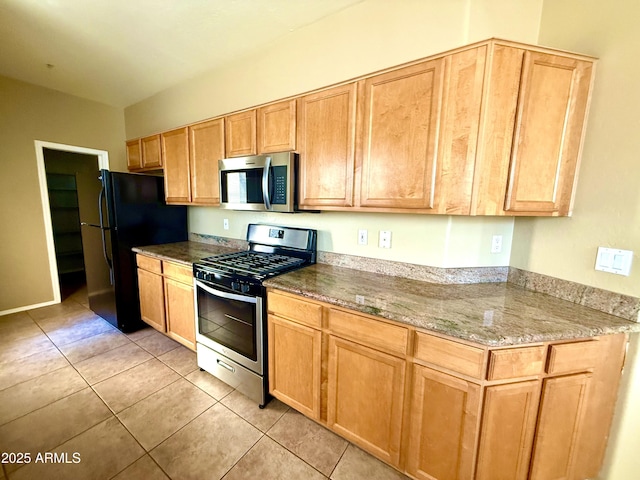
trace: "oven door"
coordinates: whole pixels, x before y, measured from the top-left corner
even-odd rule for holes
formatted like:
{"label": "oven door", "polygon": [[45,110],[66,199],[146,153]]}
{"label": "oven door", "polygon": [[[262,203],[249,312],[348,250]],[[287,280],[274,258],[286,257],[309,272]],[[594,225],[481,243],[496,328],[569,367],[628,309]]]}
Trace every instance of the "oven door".
{"label": "oven door", "polygon": [[213,350],[258,374],[263,376],[263,302],[261,297],[251,296],[219,289],[210,284],[195,280],[194,292],[196,308],[196,342]]}

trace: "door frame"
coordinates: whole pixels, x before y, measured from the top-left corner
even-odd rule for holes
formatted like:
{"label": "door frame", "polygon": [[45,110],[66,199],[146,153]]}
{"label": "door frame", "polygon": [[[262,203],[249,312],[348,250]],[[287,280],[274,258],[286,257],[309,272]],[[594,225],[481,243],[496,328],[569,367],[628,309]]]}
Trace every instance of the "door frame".
{"label": "door frame", "polygon": [[107,151],[50,142],[35,140],[36,158],[43,216],[51,281],[53,293],[53,300],[36,306],[43,306],[61,303],[61,296],[56,257],[50,206],[47,185],[44,152],[44,148],[68,152],[94,155],[98,157],[98,169],[109,169],[109,159]]}

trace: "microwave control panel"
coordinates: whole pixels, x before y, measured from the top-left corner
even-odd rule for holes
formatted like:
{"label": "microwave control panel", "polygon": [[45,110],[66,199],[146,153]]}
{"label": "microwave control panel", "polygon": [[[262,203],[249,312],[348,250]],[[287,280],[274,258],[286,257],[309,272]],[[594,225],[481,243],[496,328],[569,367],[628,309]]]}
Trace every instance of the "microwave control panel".
{"label": "microwave control panel", "polygon": [[287,198],[287,166],[274,166],[273,169],[274,187],[273,194],[271,202],[273,204],[278,204],[282,205],[286,204]]}

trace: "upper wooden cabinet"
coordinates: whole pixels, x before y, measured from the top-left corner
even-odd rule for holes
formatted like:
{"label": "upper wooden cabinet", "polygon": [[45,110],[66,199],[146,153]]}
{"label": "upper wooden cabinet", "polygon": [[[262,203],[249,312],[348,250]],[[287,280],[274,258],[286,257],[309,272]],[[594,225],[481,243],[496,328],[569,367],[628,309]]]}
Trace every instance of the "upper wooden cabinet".
{"label": "upper wooden cabinet", "polygon": [[163,165],[161,149],[161,135],[153,135],[151,136],[126,142],[127,164],[128,170],[132,171],[155,170],[161,169]]}
{"label": "upper wooden cabinet", "polygon": [[161,149],[160,135],[152,135],[152,136],[141,138],[142,164],[142,169],[160,169],[163,165]]}
{"label": "upper wooden cabinet", "polygon": [[225,117],[225,145],[226,157],[237,157],[257,154],[257,122],[256,109],[251,110],[231,115]]}
{"label": "upper wooden cabinet", "polygon": [[219,205],[218,159],[224,158],[224,120],[221,118],[162,133],[162,149],[164,160],[165,195],[167,203],[176,204],[190,204],[213,205]]}
{"label": "upper wooden cabinet", "polygon": [[126,143],[127,162],[127,166],[129,170],[139,170],[142,166],[142,161],[140,139],[128,141]]}
{"label": "upper wooden cabinet", "polygon": [[349,207],[353,205],[353,191],[355,164],[356,120],[356,104],[358,83],[352,83],[304,96],[298,99],[297,142],[299,156],[299,205],[301,209],[309,208],[314,209],[332,207]]}
{"label": "upper wooden cabinet", "polygon": [[512,148],[509,180],[504,210],[516,213],[543,212],[566,216],[570,211],[574,183],[590,90],[593,67],[591,62],[535,52],[525,52],[514,139]]}
{"label": "upper wooden cabinet", "polygon": [[[179,157],[163,159],[159,134],[126,143],[129,170],[161,169],[164,162],[169,164],[169,202],[214,205],[219,203],[217,166],[209,164],[210,159],[290,151],[299,152],[298,203],[302,210],[334,210],[472,215],[516,215],[565,216],[571,213],[596,61],[587,56],[497,39],[491,39],[362,77],[351,82],[225,116],[215,126],[202,122],[200,131],[189,125],[189,158],[184,157],[184,133],[170,132]],[[215,152],[224,147],[222,155],[204,155],[203,168],[194,168],[193,141],[200,134]]]}
{"label": "upper wooden cabinet", "polygon": [[487,85],[483,103],[483,114],[476,166],[475,200],[471,213],[481,215],[534,215],[565,216],[571,214],[575,185],[594,73],[594,59],[558,52],[540,51],[502,42],[491,43],[491,61],[487,67]]}
{"label": "upper wooden cabinet", "polygon": [[189,203],[191,199],[190,176],[188,138],[188,128],[185,127],[161,134],[162,144],[162,150],[165,161],[164,175],[165,185],[165,196],[167,203]]}
{"label": "upper wooden cabinet", "polygon": [[220,201],[218,160],[224,158],[225,151],[224,118],[220,118],[189,126],[189,145],[191,173],[191,187],[192,203],[206,205],[218,205]]}
{"label": "upper wooden cabinet", "polygon": [[474,161],[482,95],[483,79],[487,47],[481,46],[373,77],[365,80],[363,129],[359,161],[362,173],[359,205],[363,207],[377,207],[433,213],[458,214],[469,214],[474,171]]}
{"label": "upper wooden cabinet", "polygon": [[444,70],[443,59],[437,59],[370,78],[365,80],[364,107],[364,127],[362,131],[362,149],[359,155],[362,168],[360,206],[378,207],[432,209],[434,204],[436,147]]}
{"label": "upper wooden cabinet", "polygon": [[260,107],[257,111],[257,151],[260,154],[288,151],[292,151],[296,149],[296,100],[295,99]]}

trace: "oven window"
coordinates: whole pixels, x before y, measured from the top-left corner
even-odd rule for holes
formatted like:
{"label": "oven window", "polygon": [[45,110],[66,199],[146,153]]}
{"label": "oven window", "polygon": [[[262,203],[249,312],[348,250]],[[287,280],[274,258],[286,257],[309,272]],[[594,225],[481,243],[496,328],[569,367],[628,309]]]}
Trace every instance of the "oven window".
{"label": "oven window", "polygon": [[252,360],[257,362],[256,327],[256,304],[222,298],[209,294],[198,287],[198,308],[198,326],[200,334]]}

